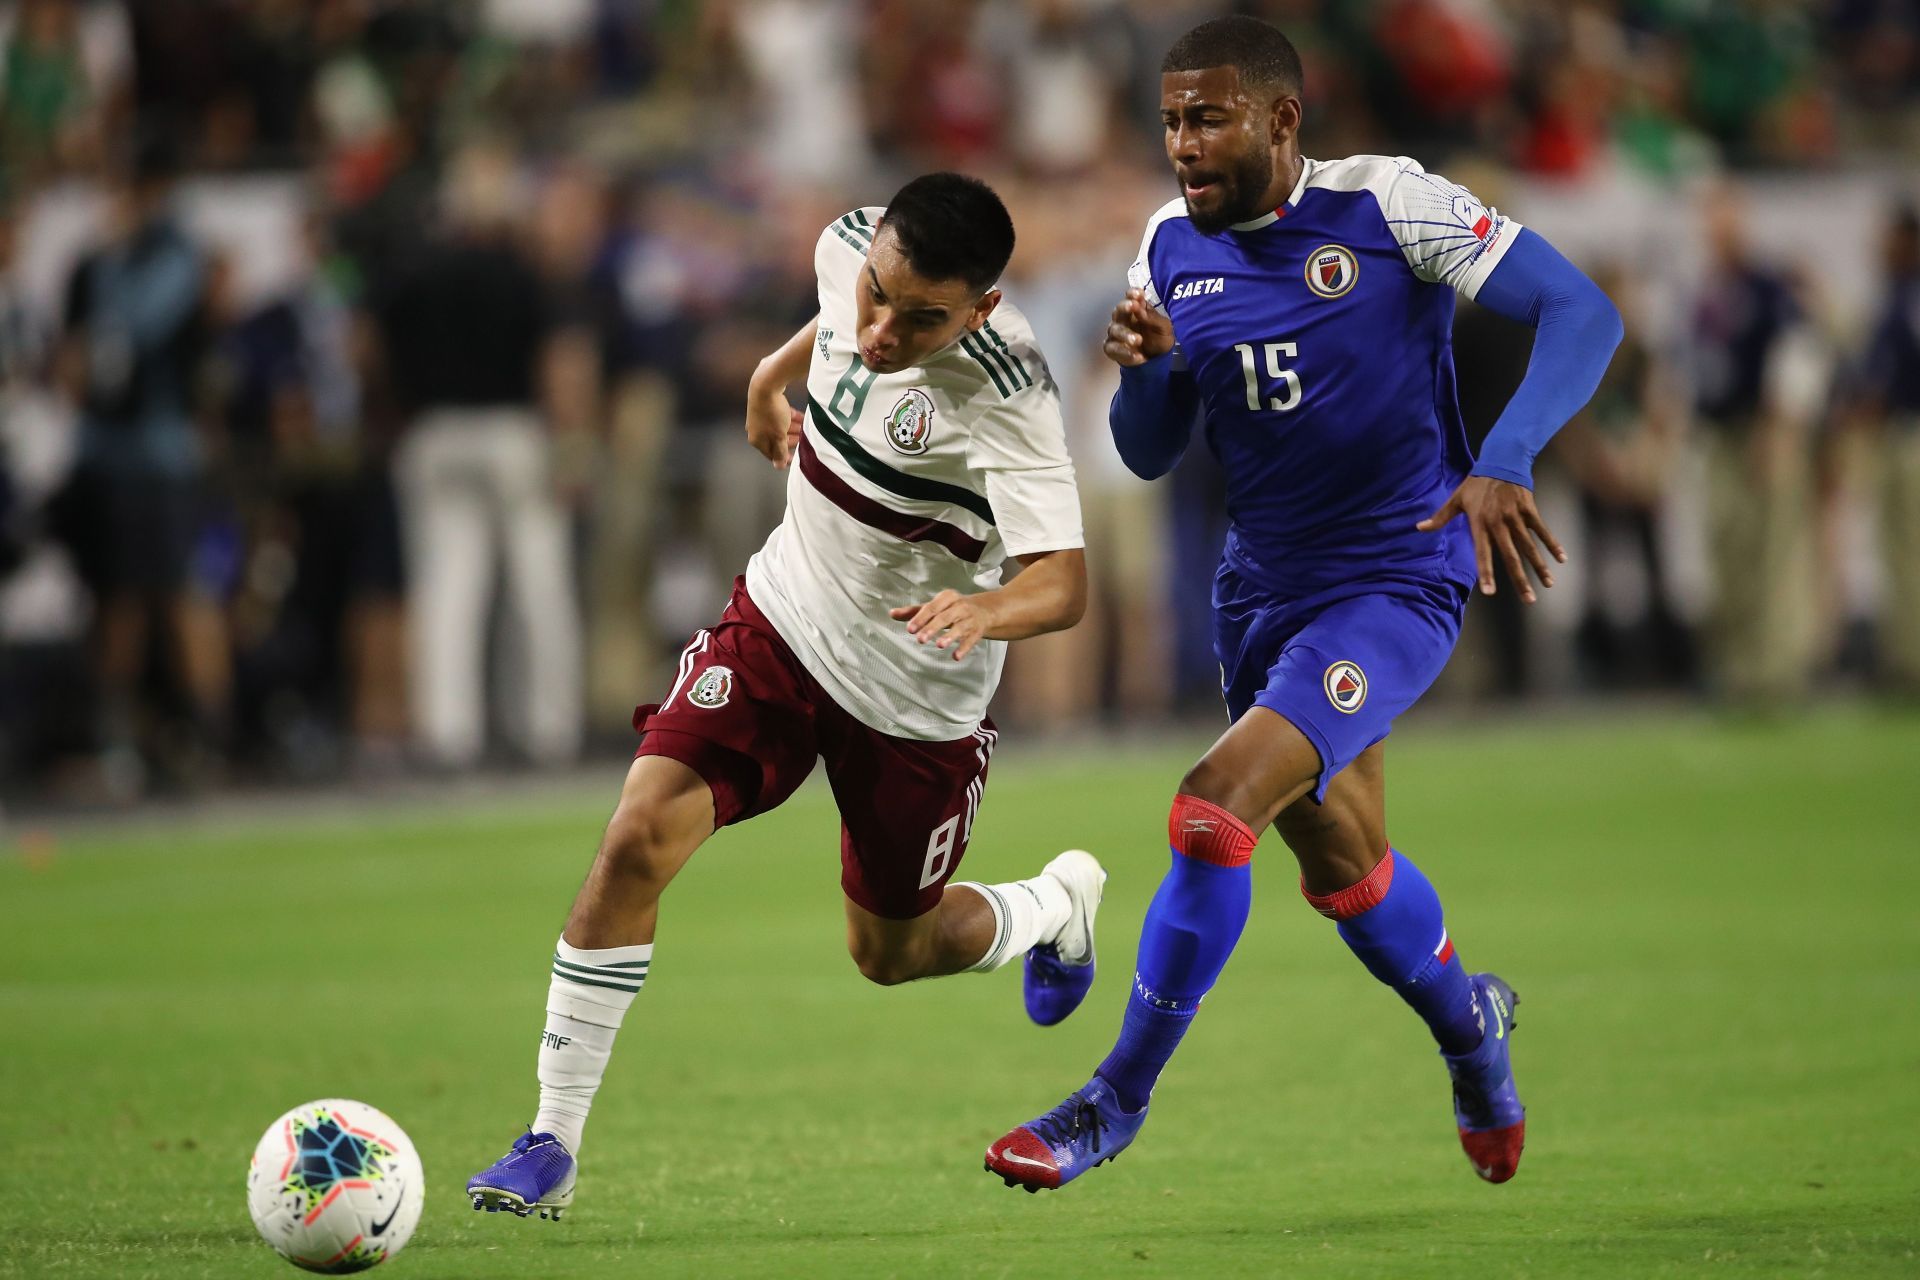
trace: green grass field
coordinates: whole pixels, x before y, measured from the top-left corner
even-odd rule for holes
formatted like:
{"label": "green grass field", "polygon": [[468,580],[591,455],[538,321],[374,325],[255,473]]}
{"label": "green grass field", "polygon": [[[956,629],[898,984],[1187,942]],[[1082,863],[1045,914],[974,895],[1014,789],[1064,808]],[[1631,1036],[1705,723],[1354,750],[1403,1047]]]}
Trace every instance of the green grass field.
{"label": "green grass field", "polygon": [[1086,845],[1109,863],[1101,977],[1086,1007],[1059,1029],[1034,1029],[1021,1014],[1017,969],[884,990],[862,982],[842,950],[834,820],[824,787],[708,846],[668,897],[652,980],[633,1010],[587,1138],[581,1199],[563,1224],[474,1215],[458,1190],[530,1117],[548,951],[618,784],[617,763],[600,791],[378,810],[66,835],[54,852],[0,857],[0,1277],[295,1275],[255,1238],[243,1201],[248,1153],[265,1124],[298,1100],[338,1094],[372,1101],[410,1130],[430,1177],[425,1217],[411,1247],[383,1272],[400,1280],[625,1276],[1916,1276],[1920,1260],[1920,720],[1836,712],[1793,727],[1730,727],[1696,719],[1409,729],[1391,752],[1392,833],[1440,885],[1464,959],[1507,975],[1524,996],[1515,1056],[1531,1129],[1521,1176],[1503,1188],[1478,1183],[1452,1135],[1445,1076],[1424,1030],[1298,898],[1284,846],[1263,845],[1248,935],[1162,1084],[1149,1125],[1127,1157],[1063,1191],[1029,1198],[980,1171],[984,1144],[1082,1083],[1115,1029],[1141,915],[1162,870],[1165,803],[1193,744],[1118,755],[1001,754],[965,872],[990,881],[1028,873],[1060,846]]}

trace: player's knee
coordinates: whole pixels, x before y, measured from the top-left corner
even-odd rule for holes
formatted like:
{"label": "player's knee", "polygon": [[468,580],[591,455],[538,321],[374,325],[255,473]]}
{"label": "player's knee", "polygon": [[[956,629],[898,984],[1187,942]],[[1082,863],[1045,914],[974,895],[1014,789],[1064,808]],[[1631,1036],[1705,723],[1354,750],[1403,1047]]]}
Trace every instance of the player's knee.
{"label": "player's knee", "polygon": [[918,957],[900,949],[874,940],[855,935],[849,938],[849,953],[863,977],[876,985],[887,986],[899,985],[923,976],[924,966]]}
{"label": "player's knee", "polygon": [[652,806],[622,803],[616,810],[602,840],[601,857],[615,873],[629,880],[663,889],[683,859],[677,854],[681,836]]}
{"label": "player's knee", "polygon": [[1226,807],[1184,791],[1176,795],[1170,809],[1168,824],[1169,842],[1172,849],[1187,858],[1224,867],[1240,867],[1250,862],[1258,838],[1256,832]]}
{"label": "player's knee", "polygon": [[1255,795],[1244,777],[1223,768],[1211,759],[1203,758],[1182,777],[1176,797],[1192,797],[1236,814],[1241,814],[1258,805],[1261,798]]}

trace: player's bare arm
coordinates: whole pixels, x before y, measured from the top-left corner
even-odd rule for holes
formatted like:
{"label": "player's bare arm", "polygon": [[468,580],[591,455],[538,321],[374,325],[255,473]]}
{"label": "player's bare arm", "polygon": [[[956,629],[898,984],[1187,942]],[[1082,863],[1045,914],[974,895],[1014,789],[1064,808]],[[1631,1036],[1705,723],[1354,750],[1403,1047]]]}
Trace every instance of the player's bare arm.
{"label": "player's bare arm", "polygon": [[1535,507],[1533,493],[1523,486],[1485,476],[1470,476],[1459,485],[1440,509],[1416,526],[1421,531],[1437,530],[1457,516],[1465,515],[1473,538],[1480,591],[1488,596],[1496,593],[1492,559],[1496,550],[1525,602],[1532,603],[1537,599],[1522,561],[1545,589],[1555,583],[1546,553],[1564,565],[1567,554]]}
{"label": "player's bare arm", "polygon": [[890,609],[890,617],[907,623],[907,630],[923,644],[931,642],[939,649],[952,648],[955,661],[965,658],[982,639],[1015,641],[1075,626],[1084,614],[1088,595],[1084,550],[1073,548],[1016,557],[1024,568],[1012,582],[995,590],[969,594],[944,589],[928,601]]}
{"label": "player's bare arm", "polygon": [[761,360],[749,382],[745,428],[749,443],[779,469],[787,469],[802,429],[802,413],[786,401],[786,387],[806,376],[817,326],[817,316],[779,348]]}
{"label": "player's bare arm", "polygon": [[1125,297],[1114,309],[1102,349],[1107,358],[1123,368],[1137,367],[1172,350],[1175,338],[1171,320],[1148,305],[1142,288],[1129,288]]}

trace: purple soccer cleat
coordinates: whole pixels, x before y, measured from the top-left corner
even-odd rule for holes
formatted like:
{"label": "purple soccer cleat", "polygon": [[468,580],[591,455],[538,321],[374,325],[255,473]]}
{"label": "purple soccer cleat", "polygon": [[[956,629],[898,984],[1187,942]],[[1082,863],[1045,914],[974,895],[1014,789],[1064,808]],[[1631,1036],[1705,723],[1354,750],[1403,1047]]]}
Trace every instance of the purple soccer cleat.
{"label": "purple soccer cleat", "polygon": [[1070,917],[1055,942],[1031,948],[1025,955],[1023,987],[1026,1010],[1033,1023],[1050,1027],[1064,1020],[1082,1003],[1095,977],[1094,920],[1103,895],[1106,872],[1092,855],[1082,850],[1069,850],[1052,859],[1042,871],[1064,885],[1072,905]]}
{"label": "purple soccer cleat", "polygon": [[1441,1054],[1452,1077],[1456,1123],[1461,1143],[1478,1176],[1490,1183],[1503,1183],[1515,1176],[1524,1145],[1526,1115],[1514,1085],[1510,1057],[1511,1039],[1518,997],[1506,983],[1494,975],[1482,973],[1471,977],[1486,1027],[1481,1045],[1463,1056]]}
{"label": "purple soccer cleat", "polygon": [[1124,1111],[1108,1083],[1096,1074],[1089,1083],[1044,1115],[1017,1128],[991,1144],[985,1153],[985,1169],[1001,1176],[1008,1186],[1021,1186],[1030,1193],[1059,1187],[1085,1172],[1117,1157],[1135,1138],[1147,1115],[1146,1106],[1135,1112]]}
{"label": "purple soccer cleat", "polygon": [[529,1132],[518,1137],[507,1154],[469,1180],[466,1189],[475,1210],[490,1212],[507,1211],[524,1218],[539,1210],[539,1217],[559,1220],[572,1201],[576,1179],[576,1159],[554,1134]]}

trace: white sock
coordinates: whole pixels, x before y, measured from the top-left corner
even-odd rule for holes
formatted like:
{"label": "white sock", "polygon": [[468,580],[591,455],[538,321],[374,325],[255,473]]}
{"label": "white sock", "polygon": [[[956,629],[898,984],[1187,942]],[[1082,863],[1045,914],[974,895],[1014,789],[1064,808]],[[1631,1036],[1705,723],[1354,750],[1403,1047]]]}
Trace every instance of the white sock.
{"label": "white sock", "polygon": [[1064,884],[1045,873],[1028,879],[990,886],[976,882],[962,882],[955,886],[977,892],[988,904],[996,923],[995,938],[984,955],[966,970],[972,972],[992,972],[1035,946],[1053,942],[1069,919],[1072,904]]}
{"label": "white sock", "polygon": [[589,950],[570,947],[563,938],[556,943],[545,1025],[538,1056],[539,1106],[532,1128],[535,1133],[554,1133],[577,1158],[585,1121],[603,1078],[622,1019],[646,979],[653,944]]}

